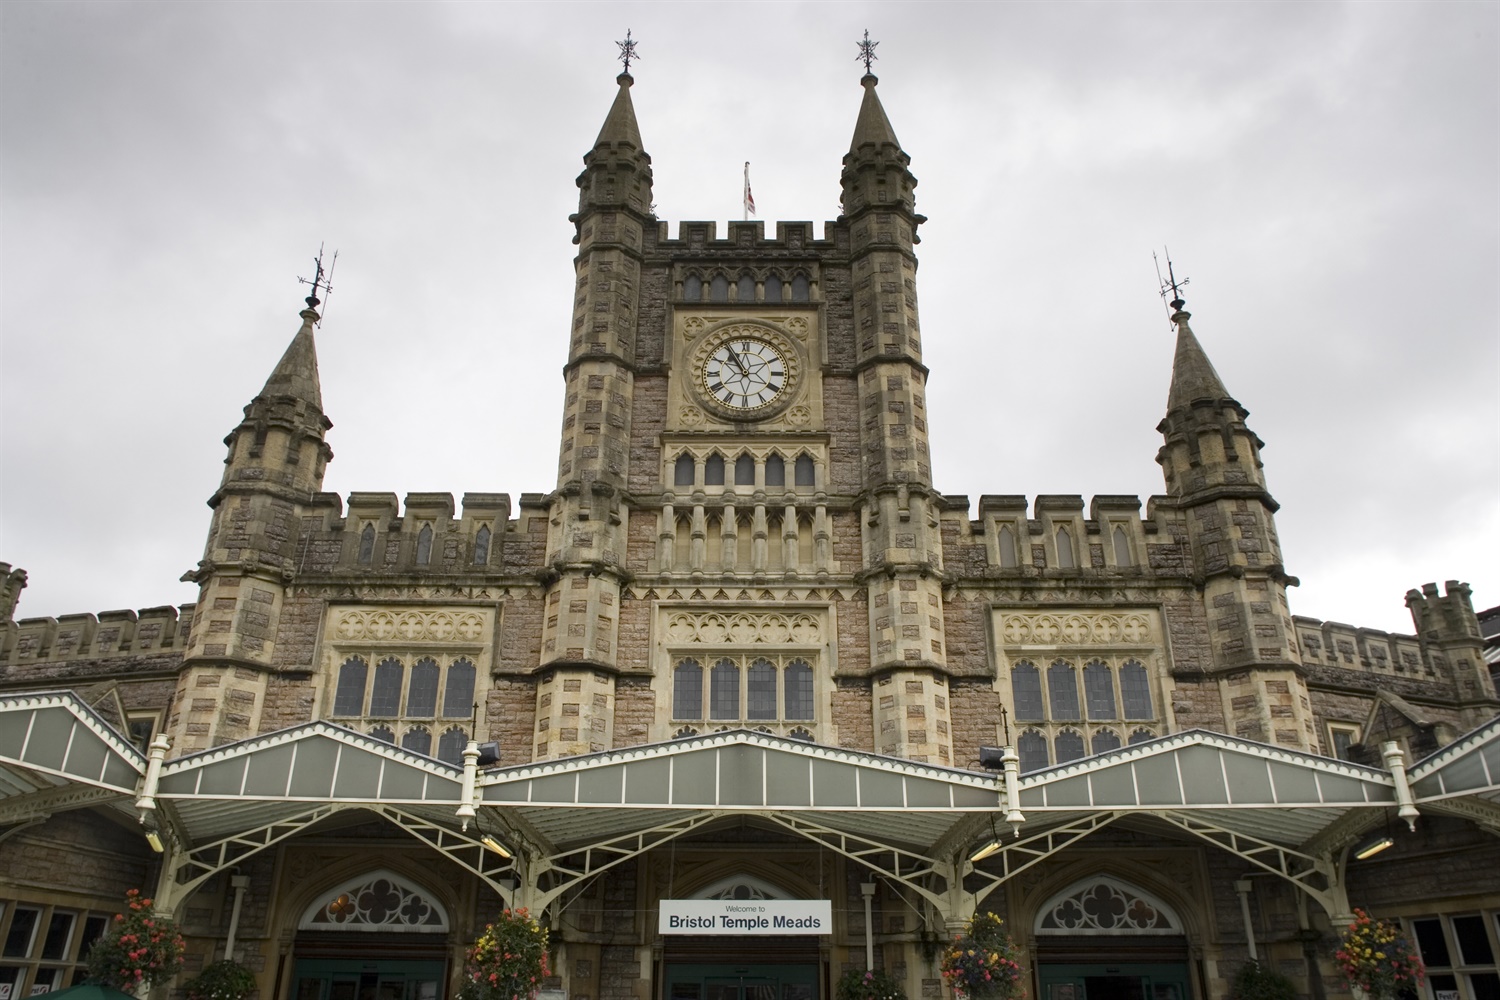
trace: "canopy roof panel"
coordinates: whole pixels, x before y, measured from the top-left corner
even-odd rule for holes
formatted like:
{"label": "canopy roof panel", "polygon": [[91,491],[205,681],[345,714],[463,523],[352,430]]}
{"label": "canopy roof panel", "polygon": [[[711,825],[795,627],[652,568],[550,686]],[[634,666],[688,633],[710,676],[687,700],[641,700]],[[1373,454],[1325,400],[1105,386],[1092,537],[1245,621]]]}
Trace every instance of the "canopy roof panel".
{"label": "canopy roof panel", "polygon": [[27,794],[43,789],[76,782],[133,796],[146,762],[141,752],[70,691],[5,696],[0,704],[0,798]]}
{"label": "canopy roof panel", "polygon": [[1408,774],[1417,803],[1468,795],[1500,804],[1500,716],[1482,725],[1412,766]]}

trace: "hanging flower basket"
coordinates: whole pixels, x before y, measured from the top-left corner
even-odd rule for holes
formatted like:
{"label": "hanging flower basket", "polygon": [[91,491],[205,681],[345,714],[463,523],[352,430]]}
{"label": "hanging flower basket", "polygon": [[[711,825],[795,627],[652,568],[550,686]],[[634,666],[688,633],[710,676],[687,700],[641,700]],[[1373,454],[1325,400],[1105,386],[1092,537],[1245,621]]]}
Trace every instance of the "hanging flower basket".
{"label": "hanging flower basket", "polygon": [[457,1000],[533,1000],[540,988],[543,978],[550,974],[547,951],[548,932],[532,919],[525,908],[504,910],[496,922],[488,925],[467,953],[467,962]]}
{"label": "hanging flower basket", "polygon": [[1403,990],[1417,991],[1425,977],[1425,968],[1410,940],[1398,924],[1388,920],[1374,920],[1363,909],[1354,909],[1355,920],[1348,927],[1334,956],[1349,986],[1362,992],[1373,1000],[1392,1000]]}
{"label": "hanging flower basket", "polygon": [[987,912],[973,916],[966,925],[965,930],[944,953],[940,967],[941,975],[956,995],[967,1000],[1017,1000],[1025,996],[1024,970],[1019,961],[1019,953],[1014,943],[1004,930],[1002,918]]}
{"label": "hanging flower basket", "polygon": [[88,958],[88,977],[91,981],[129,993],[164,982],[174,975],[181,964],[185,945],[174,921],[152,912],[153,899],[143,898],[139,890],[131,889],[126,894],[126,910],[115,916],[104,936],[94,944]]}
{"label": "hanging flower basket", "polygon": [[905,992],[899,980],[883,971],[875,970],[852,969],[842,975],[836,987],[836,1000],[907,1000]]}

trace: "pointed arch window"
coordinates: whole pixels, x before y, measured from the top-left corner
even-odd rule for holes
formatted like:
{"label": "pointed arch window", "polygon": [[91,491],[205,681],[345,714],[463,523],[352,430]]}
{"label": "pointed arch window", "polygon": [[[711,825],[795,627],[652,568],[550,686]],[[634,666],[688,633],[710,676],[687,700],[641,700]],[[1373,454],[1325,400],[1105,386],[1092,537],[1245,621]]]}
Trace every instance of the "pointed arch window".
{"label": "pointed arch window", "polygon": [[395,744],[395,734],[391,727],[384,725],[379,725],[370,729],[369,734],[372,737],[383,742],[393,745]]}
{"label": "pointed arch window", "polygon": [[771,275],[766,278],[764,285],[764,289],[765,301],[778,303],[782,301],[783,297],[783,284],[779,276]]}
{"label": "pointed arch window", "polygon": [[702,301],[702,280],[696,275],[689,275],[684,279],[683,286],[683,297],[685,301],[694,302]]}
{"label": "pointed arch window", "polygon": [[740,720],[740,668],[733,659],[720,659],[712,668],[710,680],[710,720]]}
{"label": "pointed arch window", "polygon": [[376,667],[370,699],[368,715],[375,717],[395,717],[400,715],[400,704],[404,673],[404,667],[399,659],[392,657],[382,660]]}
{"label": "pointed arch window", "polygon": [[358,553],[358,564],[365,566],[372,565],[376,533],[373,524],[367,523],[361,531]]}
{"label": "pointed arch window", "polygon": [[1020,736],[1017,742],[1020,769],[1023,773],[1043,769],[1050,765],[1047,741],[1044,735],[1034,730],[1028,730]]}
{"label": "pointed arch window", "polygon": [[1085,755],[1084,740],[1081,734],[1073,730],[1065,730],[1058,733],[1054,741],[1057,763],[1062,764],[1075,760],[1082,759]]}
{"label": "pointed arch window", "polygon": [[1000,527],[998,535],[998,543],[1000,564],[1001,568],[1016,568],[1018,564],[1015,535],[1010,525],[1006,524]]}
{"label": "pointed arch window", "polygon": [[785,718],[792,720],[812,720],[814,716],[814,681],[812,668],[806,660],[797,659],[788,664],[784,678]]}
{"label": "pointed arch window", "polygon": [[794,482],[797,487],[815,487],[815,468],[813,459],[805,453],[798,456],[795,463],[794,476]]}
{"label": "pointed arch window", "polygon": [[467,733],[462,729],[454,727],[443,732],[439,738],[437,755],[437,759],[452,764],[461,766],[463,761],[462,755],[467,742]]}
{"label": "pointed arch window", "polygon": [[791,301],[801,303],[809,302],[810,297],[810,284],[806,274],[798,273],[793,278],[791,284]]}
{"label": "pointed arch window", "polygon": [[475,565],[486,565],[489,560],[489,553],[491,538],[491,531],[488,525],[481,525],[475,537],[474,556],[473,561]]}
{"label": "pointed arch window", "polygon": [[1145,728],[1138,728],[1130,734],[1129,741],[1129,745],[1134,745],[1152,740],[1156,738],[1156,734],[1150,730]]}
{"label": "pointed arch window", "polygon": [[717,274],[712,279],[710,285],[710,302],[721,303],[728,301],[728,282],[726,278],[723,274]]}
{"label": "pointed arch window", "polygon": [[382,932],[420,932],[443,933],[449,929],[447,910],[425,888],[409,883],[386,869],[367,873],[336,887],[305,911],[299,923],[299,929]]}
{"label": "pointed arch window", "polygon": [[1096,754],[1104,753],[1119,748],[1121,745],[1119,736],[1114,731],[1107,729],[1102,729],[1095,732],[1090,742],[1091,753]]}
{"label": "pointed arch window", "polygon": [[1117,566],[1126,567],[1133,565],[1129,541],[1123,526],[1116,525],[1112,534],[1115,559]]}
{"label": "pointed arch window", "polygon": [[467,659],[458,659],[449,666],[443,706],[443,717],[448,718],[468,718],[474,709],[474,693],[476,674],[475,664]]}
{"label": "pointed arch window", "polygon": [[777,720],[777,669],[769,660],[758,658],[752,662],[747,672],[747,708],[746,719],[753,721]]}
{"label": "pointed arch window", "polygon": [[753,302],[755,299],[755,282],[753,276],[746,274],[740,277],[737,284],[737,301],[742,302]]}
{"label": "pointed arch window", "polygon": [[685,453],[677,457],[674,467],[674,486],[694,486],[696,471],[696,465],[692,456]]}
{"label": "pointed arch window", "polygon": [[710,455],[705,463],[705,472],[704,479],[705,485],[714,486],[723,486],[725,482],[725,462],[723,457],[717,453]]}
{"label": "pointed arch window", "polygon": [[334,716],[359,716],[363,714],[363,705],[368,673],[368,667],[365,661],[358,657],[351,657],[342,664],[338,676],[333,712]]}
{"label": "pointed arch window", "polygon": [[1047,682],[1050,698],[1051,718],[1056,721],[1081,721],[1075,668],[1065,660],[1053,661],[1047,671]]}
{"label": "pointed arch window", "polygon": [[1051,897],[1038,909],[1034,929],[1038,935],[1055,934],[1094,936],[1128,934],[1147,934],[1168,935],[1181,933],[1182,924],[1172,909],[1160,900],[1125,882],[1106,876],[1096,876],[1083,882],[1075,884]]}
{"label": "pointed arch window", "polygon": [[1056,537],[1057,564],[1059,568],[1070,569],[1076,567],[1075,555],[1071,535],[1066,526],[1061,526],[1057,528]]}
{"label": "pointed arch window", "polygon": [[694,659],[685,659],[676,666],[674,673],[672,714],[674,719],[687,720],[703,720],[703,667]]}
{"label": "pointed arch window", "polygon": [[744,485],[753,486],[755,481],[755,461],[749,453],[743,453],[735,461],[734,481],[737,486]]}
{"label": "pointed arch window", "polygon": [[433,539],[433,530],[431,524],[424,524],[418,534],[416,548],[416,565],[423,566],[430,564]]}
{"label": "pointed arch window", "polygon": [[772,454],[765,460],[765,486],[785,486],[785,462],[780,455]]}
{"label": "pointed arch window", "polygon": [[1124,718],[1132,720],[1154,719],[1154,712],[1149,682],[1146,669],[1139,661],[1132,659],[1121,666],[1120,673],[1121,694],[1124,707]]}
{"label": "pointed arch window", "polygon": [[1041,678],[1038,668],[1030,662],[1020,661],[1013,667],[1011,676],[1015,718],[1019,721],[1045,721],[1046,715],[1042,693]]}
{"label": "pointed arch window", "polygon": [[1094,720],[1116,719],[1114,690],[1110,667],[1097,659],[1085,665],[1083,672],[1085,692],[1089,719]]}
{"label": "pointed arch window", "polygon": [[403,749],[426,756],[430,756],[432,744],[431,732],[422,727],[413,727],[404,734],[401,743]]}
{"label": "pointed arch window", "polygon": [[440,677],[440,670],[436,661],[428,657],[424,657],[417,660],[412,667],[409,683],[406,716],[418,718],[435,717]]}

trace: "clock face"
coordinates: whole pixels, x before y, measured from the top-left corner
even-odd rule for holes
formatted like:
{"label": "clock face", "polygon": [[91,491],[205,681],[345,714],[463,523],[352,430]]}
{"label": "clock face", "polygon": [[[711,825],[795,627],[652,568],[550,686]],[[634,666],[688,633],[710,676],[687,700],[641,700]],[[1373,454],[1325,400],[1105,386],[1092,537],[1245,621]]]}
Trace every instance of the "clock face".
{"label": "clock face", "polygon": [[706,391],[722,405],[737,410],[750,411],[765,406],[778,398],[786,390],[788,366],[779,351],[768,342],[753,338],[739,337],[726,341],[713,350],[704,364],[702,377]]}

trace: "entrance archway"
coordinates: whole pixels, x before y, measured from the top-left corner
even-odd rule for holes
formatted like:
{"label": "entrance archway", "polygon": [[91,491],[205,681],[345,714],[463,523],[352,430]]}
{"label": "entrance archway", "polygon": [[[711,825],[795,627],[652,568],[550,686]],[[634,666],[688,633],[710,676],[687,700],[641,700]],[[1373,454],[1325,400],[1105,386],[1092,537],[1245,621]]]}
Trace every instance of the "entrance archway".
{"label": "entrance archway", "polygon": [[320,894],[302,913],[294,946],[295,961],[290,1000],[440,1000],[448,979],[447,933],[450,925],[447,910],[431,891],[400,875],[384,869],[363,873]]}
{"label": "entrance archway", "polygon": [[1050,897],[1037,908],[1032,929],[1035,939],[1038,1000],[1191,1000],[1188,945],[1181,919],[1172,907],[1158,897],[1123,880],[1107,875],[1096,875],[1074,883]]}
{"label": "entrance archway", "polygon": [[[719,937],[676,935],[663,938],[664,976],[663,1000],[819,1000],[821,975],[820,938],[812,936]],[[781,886],[745,872],[718,879],[692,893],[687,899],[755,902],[795,898]]]}

